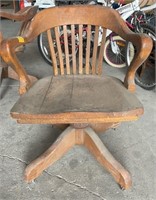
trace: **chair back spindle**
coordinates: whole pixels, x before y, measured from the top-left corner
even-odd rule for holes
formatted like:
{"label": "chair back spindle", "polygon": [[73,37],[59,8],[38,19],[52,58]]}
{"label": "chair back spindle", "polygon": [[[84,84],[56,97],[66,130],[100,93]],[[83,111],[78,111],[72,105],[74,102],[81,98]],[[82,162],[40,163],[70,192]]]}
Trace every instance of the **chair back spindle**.
{"label": "chair back spindle", "polygon": [[73,74],[76,74],[76,55],[75,46],[76,48],[75,39],[75,25],[71,25],[71,35],[72,39],[71,37],[72,41],[72,62]]}
{"label": "chair back spindle", "polygon": [[51,35],[51,31],[49,30],[47,30],[48,41],[49,43],[50,53],[53,65],[53,67],[54,75],[58,75],[58,71],[56,58],[55,53],[53,40]]}

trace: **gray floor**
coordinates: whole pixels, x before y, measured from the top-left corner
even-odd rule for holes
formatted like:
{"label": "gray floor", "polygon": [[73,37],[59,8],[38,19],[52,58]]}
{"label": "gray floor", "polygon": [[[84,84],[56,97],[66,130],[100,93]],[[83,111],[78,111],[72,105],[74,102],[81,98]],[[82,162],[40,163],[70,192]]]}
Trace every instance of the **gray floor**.
{"label": "gray floor", "polygon": [[[49,125],[22,125],[18,124],[11,118],[9,113],[11,108],[19,97],[18,92],[18,82],[7,79],[2,82],[0,90],[2,98],[0,101],[0,136],[1,140],[0,149],[0,200],[50,200],[54,199],[61,200],[146,200],[156,200],[156,137],[155,133],[156,125],[156,93],[153,91],[147,91],[137,86],[136,94],[143,104],[145,109],[144,115],[137,121],[124,123],[115,130],[112,129],[103,134],[99,134],[102,140],[117,160],[120,161],[125,168],[131,172],[133,185],[128,191],[122,191],[108,172],[98,164],[92,155],[83,147],[76,146],[68,152],[65,156],[50,167],[38,178],[34,182],[27,184],[23,179],[23,173],[25,168],[28,163],[39,155],[54,141],[60,130],[56,129]],[[41,58],[35,40],[34,43],[27,46],[25,52],[19,55],[20,60],[24,63],[26,70],[30,73],[40,78],[51,74],[51,67],[44,62]],[[5,37],[13,35],[18,31],[19,24],[8,20],[1,20],[1,29]],[[126,69],[116,69],[107,66],[105,72],[118,77],[123,78]],[[35,61],[34,65],[29,65],[33,59]]]}

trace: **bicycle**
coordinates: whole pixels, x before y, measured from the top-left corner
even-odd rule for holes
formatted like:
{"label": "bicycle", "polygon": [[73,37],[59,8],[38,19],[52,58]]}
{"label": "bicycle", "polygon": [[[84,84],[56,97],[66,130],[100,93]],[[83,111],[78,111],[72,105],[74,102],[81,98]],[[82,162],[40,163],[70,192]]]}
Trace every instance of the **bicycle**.
{"label": "bicycle", "polygon": [[[125,41],[114,33],[110,32],[107,38],[107,39],[104,51],[104,58],[107,63],[111,66],[120,68],[122,67],[126,67],[127,65],[127,59],[129,60],[129,64],[131,62],[135,54],[134,47],[133,48],[132,44],[129,44],[128,48],[125,46],[127,46]],[[134,32],[139,32],[140,26],[140,24],[143,24],[149,22],[147,21],[151,21],[152,17],[151,17],[147,19],[145,12],[146,11],[150,10],[156,7],[156,3],[148,7],[140,8],[139,4],[139,0],[136,0],[132,2],[125,5],[120,5],[120,7],[116,9],[124,20],[128,27]],[[127,57],[125,57],[125,54],[127,54]],[[126,52],[129,51],[128,53]]]}

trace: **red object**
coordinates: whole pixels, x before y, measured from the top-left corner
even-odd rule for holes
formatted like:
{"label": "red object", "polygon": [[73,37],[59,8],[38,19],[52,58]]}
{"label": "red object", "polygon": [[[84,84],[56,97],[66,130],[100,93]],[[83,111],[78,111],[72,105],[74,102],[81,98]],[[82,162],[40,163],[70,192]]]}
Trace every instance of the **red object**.
{"label": "red object", "polygon": [[125,0],[120,0],[119,3],[123,5],[124,3],[125,5]]}
{"label": "red object", "polygon": [[20,0],[19,5],[21,10],[22,9],[25,7],[24,4],[24,0]]}

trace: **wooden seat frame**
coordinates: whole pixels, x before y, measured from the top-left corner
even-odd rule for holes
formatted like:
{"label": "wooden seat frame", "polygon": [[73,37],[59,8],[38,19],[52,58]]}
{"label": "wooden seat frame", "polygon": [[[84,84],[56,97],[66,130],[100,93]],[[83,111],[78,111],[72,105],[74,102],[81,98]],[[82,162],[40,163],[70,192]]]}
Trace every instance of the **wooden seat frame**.
{"label": "wooden seat frame", "polygon": [[[71,73],[75,74],[79,74],[84,77],[91,73],[94,76],[100,76],[102,72],[103,56],[103,52],[105,40],[103,39],[102,42],[99,52],[98,63],[98,68],[95,67],[96,63],[97,41],[99,27],[107,28],[115,32],[127,41],[131,41],[136,47],[136,52],[135,57],[127,71],[123,85],[128,89],[129,93],[134,92],[135,88],[134,78],[136,70],[147,58],[152,48],[152,40],[147,36],[143,34],[136,34],[130,31],[124,22],[116,11],[112,9],[99,6],[82,6],[77,6],[56,7],[44,10],[40,12],[35,16],[22,40],[18,38],[13,38],[3,41],[1,49],[3,57],[6,63],[12,64],[20,77],[20,90],[23,94],[31,87],[31,83],[21,64],[16,57],[15,48],[26,43],[30,42],[41,33],[47,31],[48,39],[51,44],[51,49],[53,64],[53,72],[54,76],[65,76],[70,76]],[[18,123],[41,124],[50,124],[65,125],[66,128],[49,149],[26,167],[25,174],[25,179],[29,182],[38,177],[42,172],[45,169],[61,157],[69,149],[76,144],[81,145],[85,145],[97,159],[112,175],[120,186],[124,189],[128,189],[131,185],[131,178],[129,172],[118,162],[115,159],[106,148],[95,132],[103,123],[102,129],[103,131],[114,126],[118,123],[124,121],[129,121],[137,119],[143,112],[143,108],[135,109],[126,116],[126,112],[120,112],[116,113],[111,111],[111,107],[109,113],[101,112],[95,112],[91,110],[87,112],[73,111],[68,112],[45,114],[47,113],[25,113],[24,109],[21,113],[15,108],[13,108],[11,114],[13,118],[17,119]],[[95,50],[93,50],[93,56],[91,70],[88,67],[90,53],[86,54],[86,65],[84,70],[82,66],[82,25],[95,25]],[[79,61],[78,70],[77,72],[76,67],[73,63],[72,71],[70,68],[68,55],[69,53],[67,41],[67,31],[66,26],[71,24],[71,31],[74,39],[75,36],[73,24],[77,24],[79,27]],[[63,28],[65,37],[66,67],[64,70],[61,50],[59,43],[59,37],[57,33],[57,27],[61,25]],[[51,36],[49,29],[54,28],[56,36],[56,41],[59,49],[60,69],[57,64]],[[73,54],[72,62],[76,64],[75,52]],[[87,42],[87,50],[90,52],[90,42]],[[76,40],[72,39],[72,44],[73,46]],[[106,32],[103,30],[103,38],[104,38]],[[25,94],[29,96],[29,91]]]}

